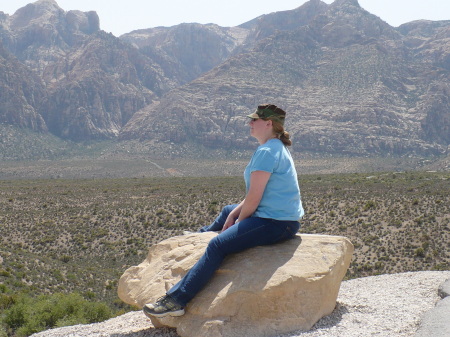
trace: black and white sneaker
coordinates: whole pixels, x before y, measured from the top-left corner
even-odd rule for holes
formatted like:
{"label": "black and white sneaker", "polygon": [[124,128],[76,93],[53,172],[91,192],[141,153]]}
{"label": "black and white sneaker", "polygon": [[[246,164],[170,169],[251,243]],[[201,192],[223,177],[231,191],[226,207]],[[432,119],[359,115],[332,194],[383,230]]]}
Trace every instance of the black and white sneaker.
{"label": "black and white sneaker", "polygon": [[143,311],[146,316],[152,316],[160,318],[167,316],[177,317],[184,315],[185,311],[184,308],[174,301],[169,295],[165,295],[157,300],[155,303],[149,303],[144,305]]}

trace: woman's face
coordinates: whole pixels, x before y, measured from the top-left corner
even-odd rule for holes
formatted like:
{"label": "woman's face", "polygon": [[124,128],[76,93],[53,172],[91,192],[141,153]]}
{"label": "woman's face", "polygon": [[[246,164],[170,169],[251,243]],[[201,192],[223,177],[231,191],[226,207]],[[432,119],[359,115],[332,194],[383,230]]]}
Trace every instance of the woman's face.
{"label": "woman's face", "polygon": [[250,119],[249,124],[250,128],[250,132],[251,136],[254,136],[255,129],[258,130],[258,124],[261,124],[261,121],[262,120],[253,118],[254,119]]}
{"label": "woman's face", "polygon": [[251,119],[249,123],[250,129],[250,135],[258,139],[265,136],[270,128],[268,124],[271,124],[266,121],[262,119]]}

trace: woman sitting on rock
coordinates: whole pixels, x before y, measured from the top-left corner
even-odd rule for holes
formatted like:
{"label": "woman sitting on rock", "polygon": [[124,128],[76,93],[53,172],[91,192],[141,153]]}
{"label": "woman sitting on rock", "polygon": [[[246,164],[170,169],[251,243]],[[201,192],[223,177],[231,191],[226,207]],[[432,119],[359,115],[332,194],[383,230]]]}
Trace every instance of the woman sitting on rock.
{"label": "woman sitting on rock", "polygon": [[155,302],[144,305],[143,310],[146,315],[158,317],[183,315],[185,306],[206,284],[228,254],[236,253],[252,247],[273,244],[294,237],[300,227],[299,220],[304,214],[302,206],[296,171],[293,160],[286,146],[292,145],[289,135],[284,129],[285,111],[272,104],[259,105],[255,112],[249,115],[250,134],[259,141],[259,145],[244,172],[244,178],[246,186],[246,197],[240,204],[225,206],[220,214],[211,225],[204,227],[200,231],[221,231],[209,243],[204,254],[185,276],[162,297]]}

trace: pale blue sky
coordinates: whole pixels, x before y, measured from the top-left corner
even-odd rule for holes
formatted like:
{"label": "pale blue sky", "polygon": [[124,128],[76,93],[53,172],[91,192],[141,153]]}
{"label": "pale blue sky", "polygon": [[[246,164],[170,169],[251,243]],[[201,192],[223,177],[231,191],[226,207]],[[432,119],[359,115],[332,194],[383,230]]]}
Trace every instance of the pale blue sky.
{"label": "pale blue sky", "polygon": [[[260,15],[273,12],[293,9],[302,5],[306,0],[181,0],[127,0],[123,1],[113,0],[56,0],[60,7],[66,11],[74,9],[85,11],[93,10],[97,12],[100,18],[101,29],[119,36],[133,30],[161,26],[172,26],[184,22],[215,23],[221,26],[235,26],[250,20]],[[407,22],[420,19],[437,20],[450,20],[450,0],[359,0],[359,4],[365,9],[393,26],[397,26]],[[11,15],[19,8],[35,1],[25,0],[0,0],[0,10]],[[334,0],[323,0],[329,4]]]}

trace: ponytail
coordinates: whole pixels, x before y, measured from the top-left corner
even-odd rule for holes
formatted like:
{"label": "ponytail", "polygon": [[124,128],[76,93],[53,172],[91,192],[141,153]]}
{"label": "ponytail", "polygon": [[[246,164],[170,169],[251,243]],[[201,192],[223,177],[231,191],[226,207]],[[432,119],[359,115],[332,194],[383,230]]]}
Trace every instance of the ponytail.
{"label": "ponytail", "polygon": [[285,146],[291,146],[292,144],[292,142],[290,138],[290,134],[286,131],[283,131],[279,137],[279,138]]}
{"label": "ponytail", "polygon": [[269,117],[268,119],[272,120],[272,123],[273,131],[278,139],[280,139],[282,143],[286,146],[290,146],[292,145],[292,141],[291,141],[289,132],[285,131],[284,128],[284,127],[280,122]]}

